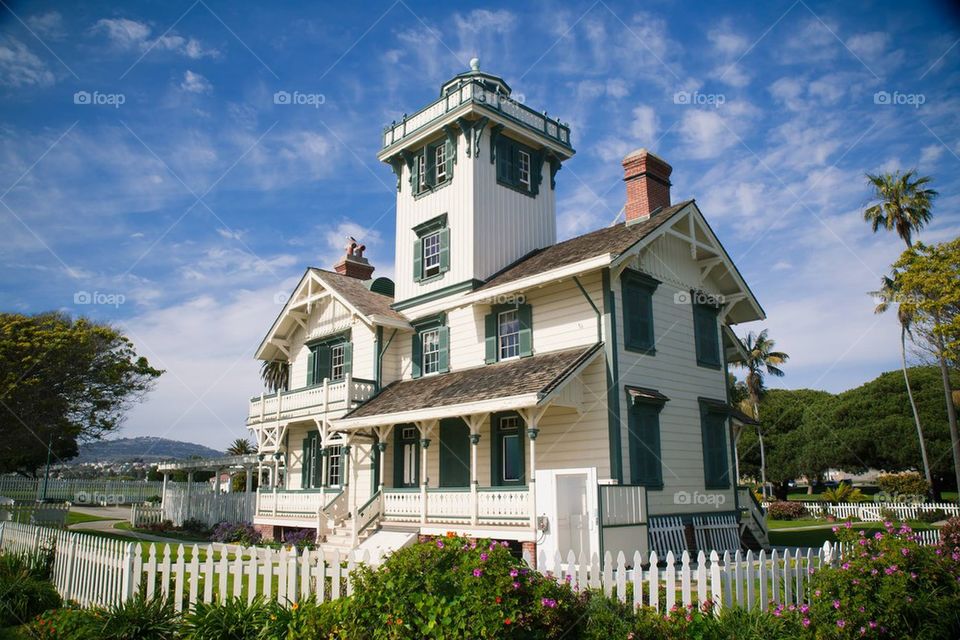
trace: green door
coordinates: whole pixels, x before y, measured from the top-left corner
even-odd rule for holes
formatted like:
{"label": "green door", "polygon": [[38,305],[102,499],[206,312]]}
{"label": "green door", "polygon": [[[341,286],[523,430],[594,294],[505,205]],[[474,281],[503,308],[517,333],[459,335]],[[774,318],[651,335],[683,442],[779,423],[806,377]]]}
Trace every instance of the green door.
{"label": "green door", "polygon": [[440,420],[440,451],[439,455],[440,469],[440,477],[439,486],[444,487],[469,487],[470,477],[470,456],[469,429],[462,419],[456,418]]}

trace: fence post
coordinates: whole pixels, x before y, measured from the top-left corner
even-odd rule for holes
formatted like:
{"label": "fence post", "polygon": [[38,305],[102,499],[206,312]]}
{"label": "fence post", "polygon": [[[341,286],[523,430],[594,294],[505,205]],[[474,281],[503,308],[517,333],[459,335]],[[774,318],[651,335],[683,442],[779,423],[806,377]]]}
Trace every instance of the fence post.
{"label": "fence post", "polygon": [[121,597],[123,602],[130,600],[135,594],[137,583],[138,581],[134,579],[134,543],[128,543],[125,548],[123,559],[121,581]]}
{"label": "fence post", "polygon": [[61,594],[64,600],[74,599],[75,583],[76,578],[74,574],[75,566],[76,549],[78,541],[78,533],[70,534],[69,542],[69,546],[67,554],[66,567],[64,573],[64,593]]}

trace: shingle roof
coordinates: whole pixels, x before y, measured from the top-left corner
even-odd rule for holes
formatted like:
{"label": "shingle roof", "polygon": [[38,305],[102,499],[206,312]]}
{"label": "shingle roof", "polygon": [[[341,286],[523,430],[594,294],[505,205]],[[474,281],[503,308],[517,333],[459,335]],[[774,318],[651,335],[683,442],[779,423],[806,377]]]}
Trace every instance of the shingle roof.
{"label": "shingle roof", "polygon": [[487,289],[510,282],[572,264],[606,253],[619,254],[656,229],[694,200],[687,200],[662,210],[645,221],[630,225],[621,223],[585,234],[530,253],[491,277],[479,290]]}
{"label": "shingle roof", "polygon": [[322,269],[311,267],[312,271],[326,283],[341,295],[361,313],[367,316],[378,315],[404,322],[408,322],[405,317],[390,307],[393,302],[393,298],[369,290],[364,282],[359,279]]}
{"label": "shingle roof", "polygon": [[561,383],[566,376],[602,348],[602,342],[591,346],[539,354],[535,356],[410,380],[397,381],[387,386],[376,396],[344,416],[343,420],[461,404],[536,393],[545,394]]}

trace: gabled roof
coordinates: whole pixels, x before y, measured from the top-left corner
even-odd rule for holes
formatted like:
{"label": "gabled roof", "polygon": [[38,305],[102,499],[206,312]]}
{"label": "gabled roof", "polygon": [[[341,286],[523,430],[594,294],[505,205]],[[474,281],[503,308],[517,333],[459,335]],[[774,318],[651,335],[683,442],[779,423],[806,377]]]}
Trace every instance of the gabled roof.
{"label": "gabled roof", "polygon": [[[284,353],[284,347],[280,346],[298,326],[303,326],[305,313],[298,311],[298,307],[309,306],[319,301],[321,296],[331,296],[371,325],[385,325],[400,328],[410,328],[407,319],[399,313],[389,307],[394,298],[370,290],[367,282],[331,271],[312,267],[308,267],[256,351],[255,357],[264,360],[277,359],[277,352]],[[323,291],[312,292],[312,286],[322,287]]]}
{"label": "gabled roof", "polygon": [[320,268],[310,267],[309,271],[313,272],[325,284],[342,295],[348,303],[357,309],[361,314],[369,317],[374,316],[380,316],[398,321],[407,324],[407,319],[389,306],[394,302],[393,298],[370,290],[365,281]]}
{"label": "gabled roof", "polygon": [[379,394],[333,423],[335,427],[367,426],[349,424],[357,419],[383,417],[384,423],[398,423],[408,421],[403,414],[420,410],[467,405],[474,403],[520,397],[531,397],[530,404],[535,404],[554,391],[602,351],[602,342],[589,346],[538,354],[534,356],[408,380],[397,381],[387,386]]}
{"label": "gabled roof", "polygon": [[672,218],[677,213],[694,201],[687,200],[657,212],[645,221],[629,225],[621,223],[581,235],[530,253],[491,277],[479,290],[488,289],[533,275],[539,274],[583,261],[593,257],[605,254],[619,255]]}

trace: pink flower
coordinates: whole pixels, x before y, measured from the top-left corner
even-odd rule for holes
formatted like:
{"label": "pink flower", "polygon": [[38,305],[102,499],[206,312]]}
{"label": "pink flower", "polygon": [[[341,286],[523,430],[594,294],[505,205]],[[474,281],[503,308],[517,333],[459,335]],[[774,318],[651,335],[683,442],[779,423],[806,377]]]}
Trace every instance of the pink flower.
{"label": "pink flower", "polygon": [[840,619],[842,620],[837,620],[837,622],[836,623],[839,628],[844,628],[846,623],[845,620]]}
{"label": "pink flower", "polygon": [[810,626],[811,622],[809,618],[804,618],[802,622],[802,623],[805,628]]}
{"label": "pink flower", "polygon": [[473,570],[473,573],[474,577],[481,577],[483,570],[478,568],[477,568]]}
{"label": "pink flower", "polygon": [[833,608],[839,610],[841,605],[841,604],[839,600],[834,600],[833,603]]}
{"label": "pink flower", "polygon": [[486,552],[482,552],[480,557],[481,559],[481,561],[485,561],[488,559],[488,555]]}
{"label": "pink flower", "polygon": [[550,608],[556,608],[557,604],[556,600],[549,598],[543,597],[541,601],[542,606]]}
{"label": "pink flower", "polygon": [[509,573],[510,576],[515,578],[516,577],[517,577],[519,572],[518,571],[517,569],[511,569]]}
{"label": "pink flower", "polygon": [[512,586],[514,590],[519,589],[520,586],[519,582],[514,582],[513,581]]}
{"label": "pink flower", "polygon": [[442,540],[437,540],[437,547],[441,549],[445,548],[444,547],[444,544]]}

